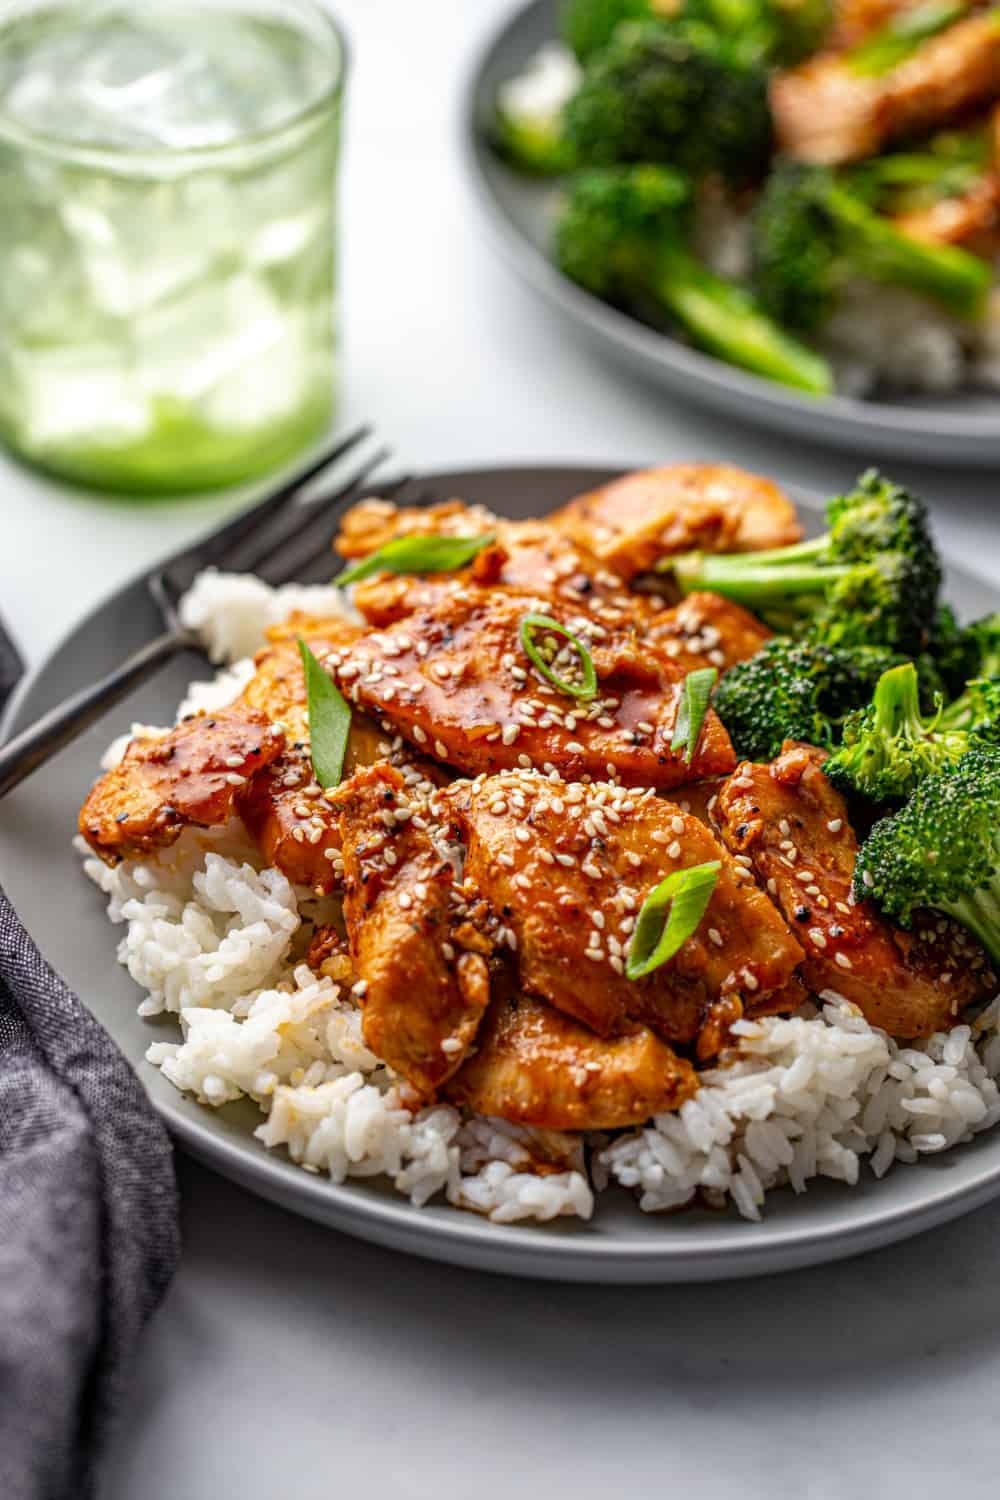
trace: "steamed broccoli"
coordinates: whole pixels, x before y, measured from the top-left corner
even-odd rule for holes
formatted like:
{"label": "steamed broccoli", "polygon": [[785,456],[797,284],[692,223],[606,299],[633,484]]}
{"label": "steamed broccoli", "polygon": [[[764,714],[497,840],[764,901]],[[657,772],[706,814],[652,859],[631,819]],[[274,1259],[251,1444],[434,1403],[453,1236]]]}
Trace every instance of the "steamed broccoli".
{"label": "steamed broccoli", "polygon": [[843,727],[843,744],[825,765],[826,774],[842,791],[859,793],[875,803],[906,798],[926,776],[934,774],[959,760],[970,748],[970,733],[962,728],[950,728],[940,709],[927,720],[920,713],[920,691],[917,670],[911,662],[890,669],[879,680],[870,706],[849,716]]}
{"label": "steamed broccoli", "polygon": [[834,310],[839,291],[848,281],[861,277],[904,287],[935,300],[955,315],[972,320],[983,313],[993,274],[985,261],[955,246],[923,244],[905,235],[867,206],[862,197],[828,168],[789,162],[776,167],[755,204],[752,225],[752,284],[763,306],[784,326],[806,333],[818,330]]}
{"label": "steamed broccoli", "polygon": [[1000,747],[980,744],[952,766],[922,782],[900,810],[876,824],[862,846],[856,863],[854,885],[856,897],[873,899],[884,912],[905,927],[910,927],[915,910],[926,907],[952,916],[975,935],[995,961],[1000,961]]}
{"label": "steamed broccoli", "polygon": [[572,180],[557,231],[556,259],[563,272],[594,294],[650,318],[678,325],[696,345],[731,363],[808,392],[823,393],[831,389],[831,375],[824,361],[771,323],[743,290],[710,273],[685,247],[693,198],[689,180],[667,167],[641,166],[590,170]]}
{"label": "steamed broccoli", "polygon": [[942,572],[922,500],[874,471],[867,471],[849,494],[832,499],[827,506],[828,531],[817,539],[776,550],[727,555],[692,553],[669,558],[661,567],[673,572],[684,593],[706,589],[736,600],[785,633],[805,633],[832,646],[882,645],[907,656],[916,656],[927,647],[935,617]]}
{"label": "steamed broccoli", "polygon": [[728,41],[748,60],[760,60],[788,67],[816,50],[829,30],[832,17],[832,0],[675,0],[564,0],[560,17],[562,36],[584,63],[608,45],[618,26],[627,21],[658,19],[680,21],[698,19]]}
{"label": "steamed broccoli", "polygon": [[708,28],[693,22],[682,24],[641,23],[623,27],[588,66],[580,86],[566,106],[564,120],[567,139],[582,165],[668,163],[697,177],[716,172],[738,186],[754,180],[765,172],[771,152],[772,132],[766,72],[757,66],[742,64]]}
{"label": "steamed broccoli", "polygon": [[770,641],[749,660],[735,665],[722,676],[713,701],[739,756],[765,762],[775,757],[786,739],[801,740],[825,749],[835,747],[845,718],[868,701],[880,676],[899,659],[888,650],[872,647],[841,649],[778,637]]}

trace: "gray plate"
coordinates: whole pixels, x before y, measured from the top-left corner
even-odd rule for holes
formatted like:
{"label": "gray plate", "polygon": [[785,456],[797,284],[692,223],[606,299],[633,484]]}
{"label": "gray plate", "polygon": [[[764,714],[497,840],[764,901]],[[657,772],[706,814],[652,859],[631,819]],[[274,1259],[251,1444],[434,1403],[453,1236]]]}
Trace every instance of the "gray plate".
{"label": "gray plate", "polygon": [[814,399],[726,365],[640,323],[599,301],[562,276],[550,263],[547,250],[557,190],[551,185],[533,183],[508,170],[484,144],[482,124],[489,119],[498,84],[518,71],[542,43],[556,36],[554,0],[534,0],[508,20],[487,45],[473,70],[463,103],[462,130],[464,153],[489,235],[498,252],[526,283],[569,318],[596,346],[662,384],[672,394],[734,415],[747,422],[875,456],[984,467],[1000,459],[1000,395],[970,391],[951,396],[901,396],[864,402],[840,397]]}
{"label": "gray plate", "polygon": [[[257,1116],[249,1105],[213,1111],[178,1093],[143,1057],[150,1040],[172,1037],[175,1025],[144,1022],[135,1014],[140,992],[115,960],[116,932],[105,922],[101,895],[82,875],[69,845],[79,808],[106,744],[133,721],[168,723],[191,677],[207,675],[204,660],[193,653],[177,661],[0,804],[0,878],[20,916],[46,956],[115,1038],[138,1072],[169,1128],[188,1150],[224,1174],[294,1211],[364,1238],[431,1258],[496,1271],[557,1279],[620,1282],[698,1281],[750,1275],[841,1258],[936,1225],[1000,1194],[1000,1131],[985,1135],[943,1157],[896,1169],[880,1184],[866,1173],[857,1189],[819,1183],[800,1199],[785,1191],[774,1194],[761,1225],[698,1210],[665,1217],[644,1216],[622,1190],[602,1195],[593,1221],[545,1227],[501,1227],[442,1205],[415,1209],[383,1183],[367,1181],[336,1186],[308,1174],[251,1139]],[[4,726],[11,733],[66,697],[74,687],[105,672],[159,629],[141,579],[119,591],[89,616],[18,691]],[[426,484],[442,495],[459,494],[515,517],[532,517],[614,476],[609,471],[540,467],[428,475]],[[951,570],[949,594],[967,616],[998,607],[997,591],[967,574]],[[801,500],[807,524],[817,529],[817,501]]]}

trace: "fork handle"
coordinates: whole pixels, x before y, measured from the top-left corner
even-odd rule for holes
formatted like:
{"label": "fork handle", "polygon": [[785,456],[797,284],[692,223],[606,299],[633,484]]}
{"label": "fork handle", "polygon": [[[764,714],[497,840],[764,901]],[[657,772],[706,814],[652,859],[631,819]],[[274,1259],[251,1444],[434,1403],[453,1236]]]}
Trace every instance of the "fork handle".
{"label": "fork handle", "polygon": [[50,711],[0,749],[0,798],[52,757],[179,652],[199,643],[193,633],[178,629],[166,632],[139,648],[110,674],[76,693],[60,706]]}

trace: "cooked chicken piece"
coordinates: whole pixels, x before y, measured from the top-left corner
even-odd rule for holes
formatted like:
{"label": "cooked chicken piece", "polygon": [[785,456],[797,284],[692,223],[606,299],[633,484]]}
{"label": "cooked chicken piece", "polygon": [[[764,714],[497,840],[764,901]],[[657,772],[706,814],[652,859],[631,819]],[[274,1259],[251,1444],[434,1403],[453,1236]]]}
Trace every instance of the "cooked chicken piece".
{"label": "cooked chicken piece", "polygon": [[730,465],[681,464],[634,472],[572,501],[548,519],[612,571],[628,581],[655,568],[660,559],[688,550],[749,551],[782,546],[799,540],[802,535],[792,503],[774,482]]}
{"label": "cooked chicken piece", "polygon": [[[685,674],[656,648],[637,639],[633,631],[608,632],[561,606],[549,605],[547,614],[588,640],[598,682],[597,696],[587,704],[551,686],[534,668],[520,641],[520,625],[529,607],[528,599],[469,588],[414,616],[395,629],[371,634],[339,659],[336,651],[328,658],[343,690],[352,700],[443,761],[471,775],[524,765],[552,766],[568,776],[607,777],[609,771],[627,783],[664,788],[730,770],[736,762],[729,739],[714,711],[709,709],[692,763],[670,746]],[[568,647],[566,664],[557,656],[557,667],[568,674],[578,667],[577,655]]]}
{"label": "cooked chicken piece", "polygon": [[[468,841],[465,873],[512,933],[521,986],[605,1036],[624,1033],[638,1020],[670,1041],[689,1042],[696,1038],[720,1001],[729,1019],[767,1007],[768,997],[789,983],[803,951],[773,906],[701,822],[648,792],[639,795],[609,784],[556,783],[536,773],[519,771],[473,782],[457,782],[434,798],[435,805],[452,809],[456,834]],[[704,919],[675,956],[641,981],[625,976],[625,960],[636,916],[649,892],[676,870],[717,860],[722,867]]]}
{"label": "cooked chicken piece", "polygon": [[707,592],[694,592],[676,607],[649,616],[642,633],[643,639],[654,642],[685,671],[714,665],[721,673],[753,656],[772,635],[765,625],[747,610],[719,595]]}
{"label": "cooked chicken piece", "polygon": [[847,59],[833,53],[822,54],[771,80],[771,104],[779,149],[792,157],[817,163],[838,164],[877,154],[888,142],[941,126],[965,111],[1000,97],[1000,28],[992,11],[964,18],[939,35],[926,40],[915,53],[886,74],[868,75],[858,72]]}
{"label": "cooked chicken piece", "polygon": [[868,902],[853,904],[851,888],[858,843],[849,821],[846,803],[823,774],[824,752],[789,742],[772,766],[742,763],[721,791],[715,810],[724,840],[733,852],[750,859],[759,880],[765,884],[807,951],[800,973],[813,991],[834,990],[859,1006],[870,1022],[901,1038],[923,1037],[954,1024],[964,1007],[995,992],[997,983],[976,943],[958,925],[929,912],[911,934],[895,928]]}
{"label": "cooked chicken piece", "polygon": [[[301,633],[321,662],[336,645],[349,647],[361,633],[357,626],[335,621],[308,622],[300,618],[291,636],[281,626],[271,633],[277,640],[257,655],[257,673],[246,686],[242,700],[284,727],[289,747],[266,771],[254,777],[237,798],[238,811],[269,864],[275,864],[292,881],[312,888],[319,894],[327,894],[339,886],[342,871],[338,820],[315,780],[310,754],[307,689],[296,636]],[[389,759],[407,762],[406,776],[419,781],[434,771],[431,764],[385,733],[366,713],[353,712],[344,763],[344,776],[349,776],[355,769]],[[423,762],[418,771],[412,768],[417,760]]]}
{"label": "cooked chicken piece", "polygon": [[111,865],[174,843],[186,825],[208,827],[223,823],[230,817],[238,790],[281,755],[286,737],[260,713],[238,705],[211,715],[191,716],[163,737],[132,740],[120,765],[103,776],[92,789],[79,812],[79,831],[99,856]]}
{"label": "cooked chicken piece", "polygon": [[379,573],[354,585],[354,603],[367,622],[383,629],[420,610],[430,608],[467,585],[529,596],[547,603],[565,603],[609,625],[645,622],[659,601],[654,597],[632,594],[617,575],[609,572],[572,541],[543,522],[497,523],[498,542],[481,552],[469,567],[452,574],[413,576]]}
{"label": "cooked chicken piece", "polygon": [[698,1090],[697,1075],[689,1062],[681,1059],[646,1027],[637,1027],[626,1035],[605,1039],[569,1017],[531,997],[514,995],[495,998],[480,1029],[474,1053],[442,1090],[448,1101],[477,1113],[525,1125],[557,1130],[607,1130],[644,1122],[654,1115],[677,1109]]}
{"label": "cooked chicken piece", "polygon": [[363,986],[363,1033],[368,1046],[409,1081],[422,1097],[430,1096],[459,1067],[474,1037],[490,997],[488,960],[494,948],[493,919],[468,885],[459,887],[447,847],[434,838],[423,817],[413,815],[425,804],[412,801],[401,772],[385,764],[361,770],[330,795],[342,831],[345,893],[344,912],[351,955]]}
{"label": "cooked chicken piece", "polygon": [[467,537],[491,534],[496,531],[498,517],[484,507],[455,499],[424,507],[400,507],[389,501],[369,497],[352,507],[344,517],[334,545],[341,556],[350,561],[366,558],[391,541],[403,536],[427,536],[438,535]]}

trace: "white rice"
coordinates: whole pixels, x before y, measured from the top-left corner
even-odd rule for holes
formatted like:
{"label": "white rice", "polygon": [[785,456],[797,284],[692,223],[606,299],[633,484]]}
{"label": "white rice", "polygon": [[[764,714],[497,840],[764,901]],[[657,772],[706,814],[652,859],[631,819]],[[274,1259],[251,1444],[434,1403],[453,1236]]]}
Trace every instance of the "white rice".
{"label": "white rice", "polygon": [[[414,1113],[403,1105],[399,1079],[364,1045],[360,1011],[351,996],[301,962],[316,923],[330,919],[332,907],[267,867],[237,819],[221,829],[185,831],[172,847],[109,869],[80,843],[86,873],[107,897],[108,919],[125,930],[117,954],[145,995],[139,1014],[176,1016],[180,1039],[152,1042],[146,1056],[177,1087],[213,1107],[250,1097],[262,1111],[257,1139],[334,1182],[379,1175],[418,1206],[437,1196],[500,1222],[591,1216],[595,1195],[614,1181],[635,1192],[644,1212],[672,1210],[696,1199],[758,1219],[767,1192],[787,1184],[799,1193],[818,1176],[856,1184],[865,1158],[878,1177],[896,1163],[947,1150],[1000,1121],[1000,998],[974,1022],[916,1044],[898,1044],[871,1026],[840,996],[830,991],[799,1015],[737,1024],[738,1044],[680,1110],[610,1139],[531,1130],[434,1105]],[[245,580],[213,574],[196,583],[201,618],[215,641],[230,639],[243,658],[260,644],[248,638]],[[238,692],[247,672],[243,664],[197,690],[203,707],[220,707]],[[279,618],[279,605],[255,590],[259,629]],[[230,599],[239,624],[225,622]],[[137,725],[143,735],[164,731]]]}

